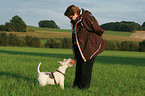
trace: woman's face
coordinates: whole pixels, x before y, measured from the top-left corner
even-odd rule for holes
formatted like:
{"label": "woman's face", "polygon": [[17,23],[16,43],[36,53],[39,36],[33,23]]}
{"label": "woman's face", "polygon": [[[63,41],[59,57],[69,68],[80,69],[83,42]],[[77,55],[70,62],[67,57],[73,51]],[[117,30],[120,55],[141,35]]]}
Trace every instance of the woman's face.
{"label": "woman's face", "polygon": [[77,20],[78,16],[77,13],[73,13],[75,14],[68,17],[70,20],[75,20],[73,21]]}

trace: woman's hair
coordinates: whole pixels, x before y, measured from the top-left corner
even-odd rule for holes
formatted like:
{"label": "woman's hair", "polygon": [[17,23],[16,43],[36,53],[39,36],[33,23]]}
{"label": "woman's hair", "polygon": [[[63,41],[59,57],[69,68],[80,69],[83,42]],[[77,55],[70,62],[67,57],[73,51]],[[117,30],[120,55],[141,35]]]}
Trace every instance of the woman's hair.
{"label": "woman's hair", "polygon": [[78,7],[74,5],[70,5],[66,10],[64,14],[64,15],[68,17],[72,15],[74,15],[74,13],[77,13],[78,16],[80,14],[80,10],[79,7]]}

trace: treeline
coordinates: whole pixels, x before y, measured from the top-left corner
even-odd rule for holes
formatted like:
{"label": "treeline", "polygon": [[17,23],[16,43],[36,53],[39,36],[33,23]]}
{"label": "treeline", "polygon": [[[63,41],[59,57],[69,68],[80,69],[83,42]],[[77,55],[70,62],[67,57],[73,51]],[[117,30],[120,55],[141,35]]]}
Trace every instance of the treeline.
{"label": "treeline", "polygon": [[119,31],[124,31],[131,32],[145,30],[145,21],[142,25],[142,26],[137,23],[133,22],[126,21],[123,21],[119,22],[114,22],[102,24],[101,26],[104,30],[108,30]]}

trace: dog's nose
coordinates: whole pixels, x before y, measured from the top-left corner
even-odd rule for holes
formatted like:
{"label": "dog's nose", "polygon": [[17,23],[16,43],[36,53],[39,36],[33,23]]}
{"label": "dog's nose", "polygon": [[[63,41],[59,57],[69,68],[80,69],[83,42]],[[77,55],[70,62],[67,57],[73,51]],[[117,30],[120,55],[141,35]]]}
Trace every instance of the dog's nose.
{"label": "dog's nose", "polygon": [[75,62],[73,59],[71,63],[74,64]]}

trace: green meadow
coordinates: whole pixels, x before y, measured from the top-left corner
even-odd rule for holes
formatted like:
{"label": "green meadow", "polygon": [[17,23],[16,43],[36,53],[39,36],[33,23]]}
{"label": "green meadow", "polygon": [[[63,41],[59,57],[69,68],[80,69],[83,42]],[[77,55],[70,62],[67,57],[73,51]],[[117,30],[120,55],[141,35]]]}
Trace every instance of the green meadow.
{"label": "green meadow", "polygon": [[70,58],[74,59],[72,51],[72,49],[62,49],[40,48],[18,47],[2,47],[1,45],[0,50],[0,96],[145,96],[145,53],[143,52],[138,52],[116,51],[106,51],[106,50],[98,56],[97,55],[93,69],[92,80],[90,88],[86,90],[81,90],[77,88],[72,88],[74,78],[75,74],[75,64],[71,67],[66,70],[65,79],[65,90],[60,89],[59,85],[49,85],[42,87],[38,85],[37,78],[38,73],[37,72],[37,67],[40,62],[42,63],[40,69],[40,71],[52,71],[56,70],[59,66],[60,65],[56,62],[62,60],[65,58]]}

